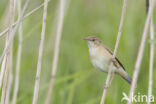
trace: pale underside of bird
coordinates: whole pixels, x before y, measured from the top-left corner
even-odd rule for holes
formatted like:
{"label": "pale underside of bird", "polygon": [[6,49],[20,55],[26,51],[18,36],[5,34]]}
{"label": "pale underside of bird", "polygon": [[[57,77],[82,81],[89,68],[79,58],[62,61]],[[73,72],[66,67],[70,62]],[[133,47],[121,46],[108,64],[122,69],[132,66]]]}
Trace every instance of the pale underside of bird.
{"label": "pale underside of bird", "polygon": [[[131,84],[131,78],[125,71],[125,69],[119,60],[116,58],[113,60],[112,59],[113,55],[111,51],[106,47],[103,45],[101,41],[97,38],[92,36],[93,37],[88,37],[84,39],[87,40],[89,49],[89,53],[91,61],[94,67],[99,70],[103,72],[104,72],[108,73],[110,62],[110,61],[114,61],[113,62],[113,66],[111,71],[114,73],[119,75],[124,79],[130,84]],[[97,43],[96,41],[97,39]]]}

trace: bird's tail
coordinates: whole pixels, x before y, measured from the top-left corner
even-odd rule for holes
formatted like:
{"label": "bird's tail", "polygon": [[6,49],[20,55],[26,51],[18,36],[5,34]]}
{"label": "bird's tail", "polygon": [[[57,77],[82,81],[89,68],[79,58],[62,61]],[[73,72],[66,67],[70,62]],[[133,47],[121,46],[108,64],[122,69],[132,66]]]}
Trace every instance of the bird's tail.
{"label": "bird's tail", "polygon": [[130,76],[125,72],[126,71],[122,69],[118,69],[117,74],[118,74],[125,80],[130,84],[131,84],[132,80]]}

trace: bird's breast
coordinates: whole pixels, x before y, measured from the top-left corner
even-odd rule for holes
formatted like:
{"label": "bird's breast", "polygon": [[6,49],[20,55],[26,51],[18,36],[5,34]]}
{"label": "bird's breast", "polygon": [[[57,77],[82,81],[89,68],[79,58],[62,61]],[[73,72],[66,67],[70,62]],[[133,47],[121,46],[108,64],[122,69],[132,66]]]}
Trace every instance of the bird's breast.
{"label": "bird's breast", "polygon": [[95,48],[93,49],[88,50],[91,52],[89,52],[90,54],[91,61],[94,67],[99,70],[101,71],[108,72],[109,57],[105,52],[100,52],[102,51],[97,48],[96,50]]}

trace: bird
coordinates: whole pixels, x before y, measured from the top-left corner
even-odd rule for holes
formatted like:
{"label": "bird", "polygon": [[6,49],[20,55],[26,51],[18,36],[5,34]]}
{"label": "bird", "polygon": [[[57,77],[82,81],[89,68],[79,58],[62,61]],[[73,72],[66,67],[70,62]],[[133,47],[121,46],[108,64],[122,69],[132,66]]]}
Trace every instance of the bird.
{"label": "bird", "polygon": [[111,72],[116,74],[120,76],[127,82],[130,84],[131,84],[132,80],[131,78],[125,70],[124,66],[122,64],[116,56],[113,60],[113,54],[110,49],[105,46],[104,45],[100,39],[95,36],[89,36],[83,39],[86,40],[88,44],[89,52],[89,54],[91,62],[95,68],[103,72],[108,73],[109,69],[110,62],[112,61],[113,65],[112,66]]}

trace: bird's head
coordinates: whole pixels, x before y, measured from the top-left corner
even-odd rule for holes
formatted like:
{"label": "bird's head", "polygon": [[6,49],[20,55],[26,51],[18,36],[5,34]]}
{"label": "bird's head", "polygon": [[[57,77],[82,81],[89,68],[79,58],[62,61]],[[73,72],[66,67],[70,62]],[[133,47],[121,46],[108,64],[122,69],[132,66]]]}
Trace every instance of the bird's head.
{"label": "bird's head", "polygon": [[99,46],[100,44],[101,46],[101,39],[100,41],[97,37],[93,36],[90,36],[83,39],[86,40],[88,44],[88,47],[91,48],[95,48]]}

